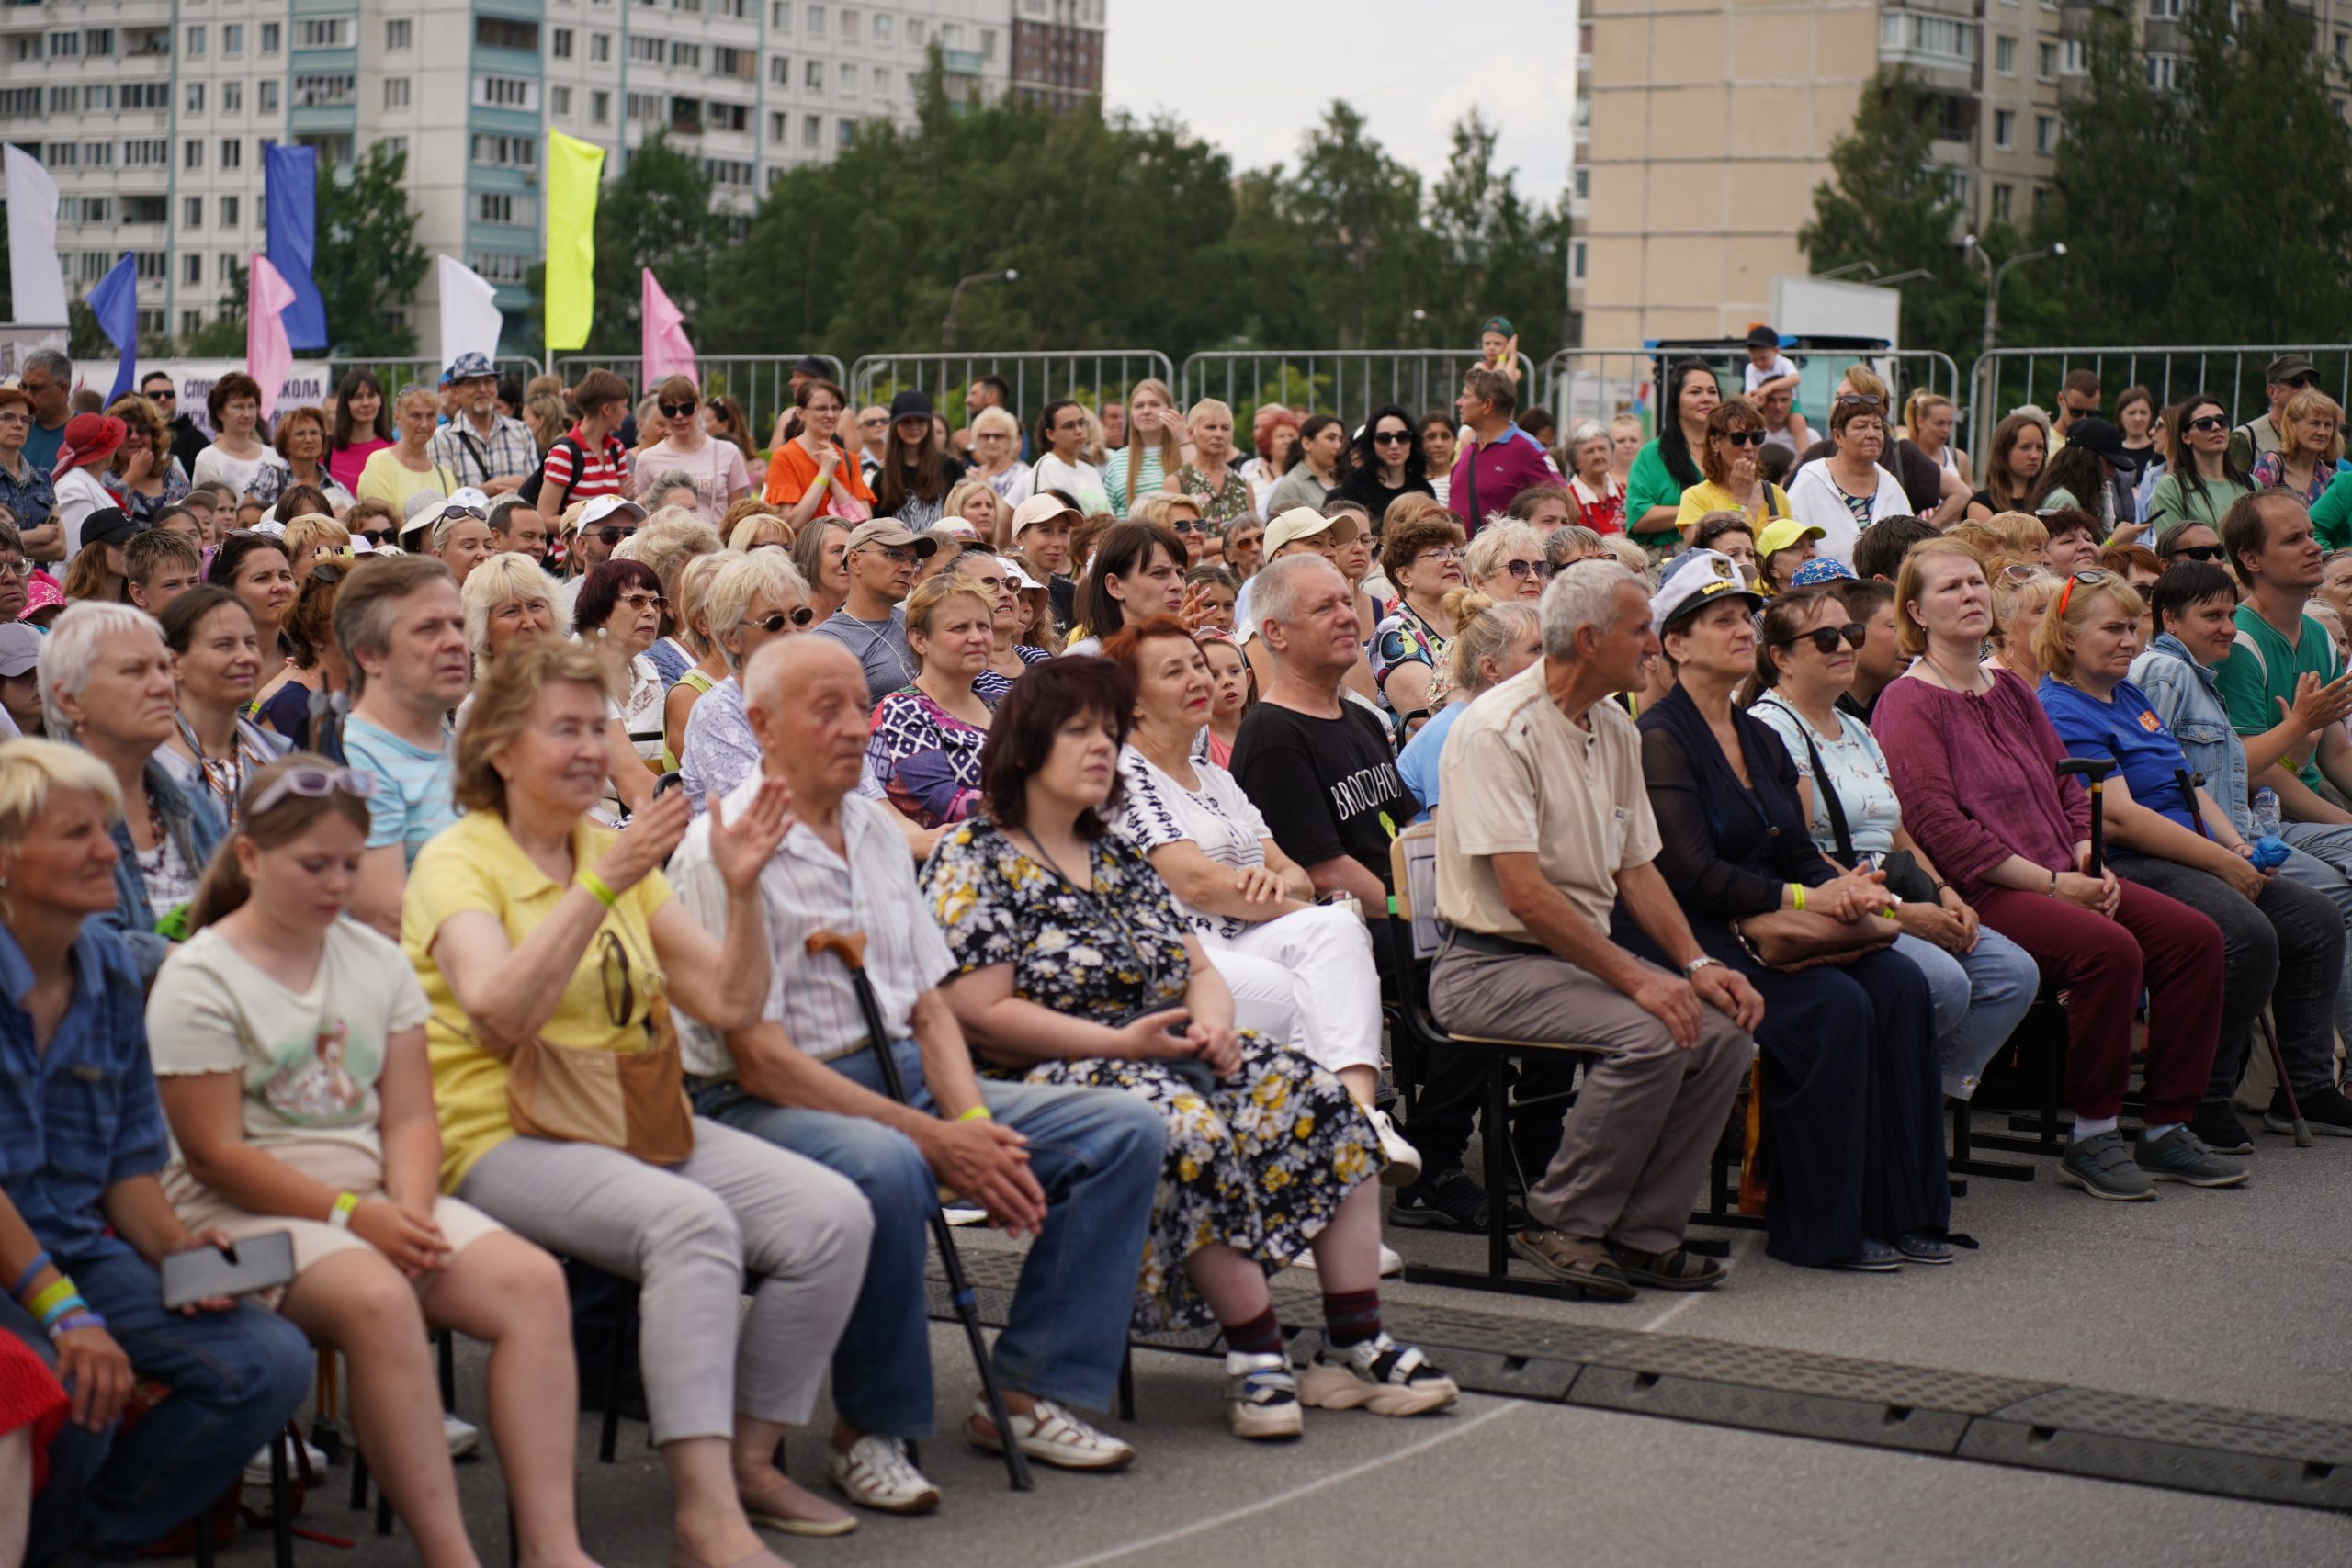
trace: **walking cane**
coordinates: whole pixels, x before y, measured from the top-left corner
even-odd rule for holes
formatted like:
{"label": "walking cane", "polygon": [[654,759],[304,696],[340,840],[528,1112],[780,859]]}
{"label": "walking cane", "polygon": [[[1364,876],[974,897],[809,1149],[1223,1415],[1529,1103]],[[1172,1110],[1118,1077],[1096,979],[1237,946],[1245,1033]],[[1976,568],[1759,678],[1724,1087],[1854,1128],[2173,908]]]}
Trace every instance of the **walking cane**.
{"label": "walking cane", "polygon": [[[2260,1027],[2279,1088],[2287,1101],[2298,1147],[2312,1147],[2314,1142],[2307,1122],[2301,1112],[2278,1042],[2270,1007],[2267,1006],[2257,1014]],[[2175,774],[2192,820],[2209,840],[2211,836],[2200,813],[2193,782],[2185,769],[2176,769]]]}
{"label": "walking cane", "polygon": [[2090,806],[2089,854],[2086,874],[2096,878],[2102,874],[2104,854],[2102,791],[2104,777],[2116,767],[2114,761],[2098,759],[2068,757],[2056,763],[2056,773],[2062,779],[2068,776],[2086,776]]}
{"label": "walking cane", "polygon": [[[980,1325],[975,1294],[963,1270],[953,1233],[936,1201],[930,1209],[930,1226],[944,1266],[953,1306],[967,1333],[983,1386],[989,1416],[1001,1439],[1012,1489],[1023,1492],[1034,1488],[1026,1457],[1014,1436]],[[810,957],[831,952],[844,964],[889,1096],[903,1106],[910,1103],[877,998],[863,963],[866,938],[863,935],[820,930],[807,938],[803,947]]]}

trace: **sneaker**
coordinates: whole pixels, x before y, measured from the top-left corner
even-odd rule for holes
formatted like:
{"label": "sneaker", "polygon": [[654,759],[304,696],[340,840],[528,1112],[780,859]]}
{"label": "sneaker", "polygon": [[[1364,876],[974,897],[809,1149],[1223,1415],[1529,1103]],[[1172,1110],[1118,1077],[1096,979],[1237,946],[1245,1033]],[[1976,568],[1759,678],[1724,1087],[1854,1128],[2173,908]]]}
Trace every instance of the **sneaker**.
{"label": "sneaker", "polygon": [[[1136,1450],[1128,1443],[1104,1433],[1052,1401],[1038,1399],[1028,1416],[1008,1411],[1008,1418],[1020,1449],[1030,1459],[1058,1468],[1083,1471],[1113,1471],[1125,1467],[1136,1459]],[[966,1437],[973,1445],[991,1452],[1001,1452],[1002,1442],[996,1433],[984,1399],[977,1399],[966,1425]]]}
{"label": "sneaker", "polygon": [[935,1511],[941,1501],[941,1492],[908,1460],[903,1440],[871,1434],[862,1437],[847,1450],[831,1450],[826,1465],[829,1481],[854,1505],[883,1512],[909,1515]]}
{"label": "sneaker", "polygon": [[[2298,1092],[2297,1104],[2310,1131],[2317,1134],[2352,1137],[2352,1101],[2334,1084]],[[2290,1135],[2294,1129],[2284,1091],[2274,1091],[2273,1100],[2263,1117],[2264,1127],[2274,1133]],[[2219,1153],[2244,1152],[2224,1149],[2208,1138],[2204,1140]],[[2192,1128],[2203,1138],[2203,1132],[2192,1123]]]}
{"label": "sneaker", "polygon": [[1955,1252],[1951,1244],[1936,1234],[1924,1230],[1913,1230],[1891,1238],[1889,1244],[1907,1262],[1929,1265],[1949,1265],[1954,1261]]}
{"label": "sneaker", "polygon": [[467,1457],[477,1451],[481,1445],[481,1432],[473,1425],[453,1415],[445,1414],[443,1420],[445,1438],[450,1457],[454,1460]]}
{"label": "sneaker", "polygon": [[1387,1161],[1381,1177],[1383,1185],[1399,1187],[1416,1183],[1421,1175],[1422,1162],[1417,1148],[1397,1132],[1388,1113],[1381,1109],[1367,1107],[1365,1112],[1378,1134],[1382,1151]]}
{"label": "sneaker", "polygon": [[1286,1356],[1228,1351],[1224,1361],[1227,1381],[1227,1405],[1229,1424],[1235,1436],[1254,1440],[1293,1439],[1303,1434],[1303,1415],[1296,1381]]}
{"label": "sneaker", "polygon": [[2245,1167],[2220,1156],[2214,1150],[2203,1144],[2188,1127],[2179,1126],[2155,1139],[2141,1137],[2133,1151],[2134,1161],[2146,1175],[2156,1179],[2177,1180],[2192,1186],[2210,1188],[2235,1187],[2245,1184],[2250,1177]]}
{"label": "sneaker", "polygon": [[[1380,1276],[1384,1278],[1400,1276],[1404,1269],[1404,1260],[1396,1251],[1384,1244],[1379,1250]],[[1290,1259],[1288,1266],[1311,1271],[1317,1271],[1318,1268],[1313,1250],[1309,1247]]]}
{"label": "sneaker", "polygon": [[1885,1241],[1865,1237],[1857,1253],[1849,1257],[1834,1260],[1823,1266],[1828,1269],[1848,1271],[1894,1272],[1901,1270],[1905,1256]]}
{"label": "sneaker", "polygon": [[[1482,1234],[1487,1229],[1488,1193],[1458,1166],[1398,1190],[1390,1217],[1392,1223],[1408,1228],[1451,1230]],[[1506,1225],[1513,1229],[1530,1228],[1533,1224],[1517,1204],[1507,1204]]]}
{"label": "sneaker", "polygon": [[[2230,1102],[2208,1100],[2200,1103],[2188,1125],[2198,1139],[2216,1153],[2235,1156],[2254,1153],[2254,1142]],[[2274,1130],[2292,1133],[2291,1122],[2282,1121]],[[2274,1110],[2283,1111],[2283,1101],[2274,1103]]]}
{"label": "sneaker", "polygon": [[1427,1359],[1419,1348],[1398,1346],[1385,1332],[1343,1349],[1323,1348],[1297,1377],[1298,1398],[1306,1406],[1329,1409],[1363,1408],[1379,1416],[1409,1416],[1442,1409],[1454,1403],[1459,1392],[1455,1383]]}
{"label": "sneaker", "polygon": [[2079,1187],[2095,1197],[2109,1201],[2133,1201],[2153,1200],[2155,1195],[2150,1175],[2134,1160],[2132,1149],[2119,1132],[2112,1131],[2069,1142],[2058,1169],[2061,1179]]}
{"label": "sneaker", "polygon": [[985,1224],[989,1217],[985,1209],[954,1206],[943,1208],[943,1216],[950,1226],[962,1227]]}
{"label": "sneaker", "polygon": [[[249,1461],[243,1471],[243,1478],[248,1483],[266,1490],[270,1485],[272,1473],[271,1448],[266,1446]],[[327,1453],[306,1439],[301,1444],[313,1475],[323,1474],[329,1462]],[[288,1479],[300,1479],[300,1464],[289,1451],[288,1458]]]}

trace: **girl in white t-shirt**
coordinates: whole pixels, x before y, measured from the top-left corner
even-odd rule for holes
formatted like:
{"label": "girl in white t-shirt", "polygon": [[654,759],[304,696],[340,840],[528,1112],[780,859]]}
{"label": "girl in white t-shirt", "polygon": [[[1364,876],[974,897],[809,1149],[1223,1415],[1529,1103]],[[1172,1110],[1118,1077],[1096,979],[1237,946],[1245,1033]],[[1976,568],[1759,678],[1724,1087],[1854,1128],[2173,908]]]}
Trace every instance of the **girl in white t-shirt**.
{"label": "girl in white t-shirt", "polygon": [[439,1190],[441,1147],[424,1032],[428,1003],[398,946],[345,916],[367,841],[373,780],[304,752],[258,769],[248,785],[238,830],[220,846],[190,910],[191,937],[168,958],[147,1000],[151,1050],[175,1145],[164,1190],[193,1228],[217,1228],[236,1238],[290,1232],[298,1273],[277,1305],[318,1345],[346,1356],[358,1445],[429,1565],[479,1565],[464,1528],[436,1392],[427,1328],[447,1327],[490,1344],[490,1416],[525,1557],[567,1568],[592,1568],[574,1526],[575,1371],[563,1275],[549,1255]]}

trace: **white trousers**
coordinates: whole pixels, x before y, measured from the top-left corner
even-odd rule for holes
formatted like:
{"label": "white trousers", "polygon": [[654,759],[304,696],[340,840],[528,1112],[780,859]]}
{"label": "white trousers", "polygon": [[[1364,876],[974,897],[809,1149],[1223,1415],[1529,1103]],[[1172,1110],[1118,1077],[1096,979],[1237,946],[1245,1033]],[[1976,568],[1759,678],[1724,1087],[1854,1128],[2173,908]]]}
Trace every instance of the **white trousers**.
{"label": "white trousers", "polygon": [[1237,1025],[1295,1048],[1327,1071],[1359,1066],[1380,1068],[1382,1021],[1379,985],[1368,931],[1361,918],[1344,908],[1317,906],[1247,928],[1237,939],[1204,938],[1204,947],[1235,997]]}

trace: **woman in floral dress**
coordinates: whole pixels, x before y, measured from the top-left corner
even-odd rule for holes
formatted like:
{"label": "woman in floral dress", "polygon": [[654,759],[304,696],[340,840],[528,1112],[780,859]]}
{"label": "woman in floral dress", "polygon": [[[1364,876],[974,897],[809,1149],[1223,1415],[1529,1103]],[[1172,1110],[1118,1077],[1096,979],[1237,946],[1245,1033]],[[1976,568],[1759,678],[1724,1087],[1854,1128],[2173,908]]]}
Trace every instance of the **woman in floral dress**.
{"label": "woman in floral dress", "polygon": [[[945,988],[956,1016],[991,1072],[1036,1083],[1117,1089],[1143,1096],[1160,1111],[1168,1129],[1168,1161],[1144,1258],[1133,1325],[1139,1333],[1182,1329],[1215,1321],[1227,1338],[1227,1416],[1237,1436],[1290,1438],[1302,1431],[1301,1404],[1412,1416],[1453,1403],[1456,1388],[1417,1349],[1396,1344],[1379,1329],[1379,1139],[1338,1079],[1299,1054],[1233,1029],[1234,1001],[1146,858],[1106,828],[1117,807],[1117,754],[1130,728],[1136,697],[1127,676],[1109,660],[1065,658],[1032,669],[1000,704],[982,760],[982,810],[943,840],[924,872],[926,893],[959,968]],[[1311,1248],[1324,1292],[1327,1349],[1294,1376],[1267,1292],[1266,1276]]]}

